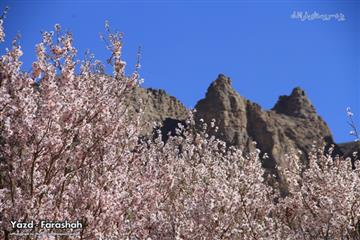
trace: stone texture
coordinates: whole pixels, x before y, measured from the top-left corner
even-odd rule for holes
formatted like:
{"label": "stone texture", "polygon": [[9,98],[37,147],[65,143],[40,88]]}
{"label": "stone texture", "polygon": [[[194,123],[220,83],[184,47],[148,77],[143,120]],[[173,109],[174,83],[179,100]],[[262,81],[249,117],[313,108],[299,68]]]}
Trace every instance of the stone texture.
{"label": "stone texture", "polygon": [[184,120],[187,116],[187,110],[185,106],[179,101],[174,97],[169,95],[163,90],[157,90],[157,89],[137,87],[130,95],[126,98],[129,105],[129,111],[139,111],[141,108],[143,112],[142,121],[140,122],[144,123],[143,134],[146,135],[152,132],[154,126],[154,122],[162,123],[165,119],[170,118],[180,120]]}
{"label": "stone texture", "polygon": [[216,80],[209,86],[205,98],[199,101],[195,107],[196,111],[196,117],[199,121],[201,117],[206,123],[210,123],[212,119],[216,119],[216,124],[219,128],[218,137],[231,145],[241,146],[246,143],[248,145],[249,136],[247,130],[248,121],[247,116],[247,100],[238,94],[232,87],[230,78],[220,74]]}
{"label": "stone texture", "polygon": [[[276,166],[283,167],[287,164],[283,155],[292,149],[299,150],[303,153],[304,162],[314,143],[319,146],[335,144],[335,154],[346,156],[351,156],[353,151],[360,149],[359,145],[350,143],[338,145],[334,143],[331,132],[327,125],[318,114],[306,95],[305,91],[298,87],[294,88],[290,95],[280,96],[278,101],[271,110],[264,110],[259,105],[248,100],[241,96],[233,89],[230,78],[221,73],[216,80],[212,82],[208,88],[204,99],[200,100],[195,106],[196,110],[195,118],[198,122],[202,118],[206,123],[210,123],[212,119],[216,119],[216,124],[219,128],[216,136],[229,144],[237,146],[243,149],[245,153],[254,147],[252,141],[257,141],[257,146],[263,153],[267,153],[269,158],[263,162],[263,166],[272,173],[279,177]],[[144,135],[153,133],[153,122],[163,122],[161,129],[163,136],[163,140],[167,140],[166,133],[174,134],[178,123],[183,123],[187,116],[187,109],[174,97],[167,95],[164,90],[146,89],[138,87],[128,98],[129,106],[132,111],[138,111],[141,107],[144,111],[143,120],[145,124]]]}
{"label": "stone texture", "polygon": [[308,119],[313,118],[317,118],[317,114],[315,109],[307,97],[304,91],[299,87],[295,87],[297,88],[294,88],[290,96],[285,96],[287,95],[280,96],[278,101],[275,105],[272,110],[280,114],[283,114],[289,116]]}
{"label": "stone texture", "polygon": [[197,121],[202,117],[207,123],[214,119],[219,127],[218,137],[225,141],[229,144],[238,146],[246,150],[250,148],[251,142],[256,141],[258,147],[263,153],[267,153],[269,158],[263,162],[263,166],[272,173],[279,177],[276,166],[284,167],[286,163],[283,156],[292,149],[299,150],[303,153],[304,162],[314,143],[320,146],[325,145],[329,145],[334,143],[331,133],[327,125],[318,114],[302,89],[297,87],[292,92],[289,96],[281,96],[272,110],[267,111],[262,109],[259,105],[248,100],[241,96],[232,88],[230,78],[220,74],[216,80],[209,86],[205,98],[199,101],[195,107],[197,110],[196,117]]}
{"label": "stone texture", "polygon": [[259,105],[248,100],[241,96],[232,88],[230,79],[224,75],[220,74],[216,80],[209,86],[205,98],[199,101],[195,107],[197,110],[196,118],[203,118],[207,123],[214,117],[220,130],[219,136],[231,145],[243,146],[248,144],[249,140],[256,141],[261,149],[280,161],[280,157],[291,148],[296,148],[308,152],[314,141],[320,143],[333,143],[331,132],[321,117],[317,115],[316,111],[303,90],[295,87],[290,96],[280,96],[279,100],[271,111],[264,111]]}

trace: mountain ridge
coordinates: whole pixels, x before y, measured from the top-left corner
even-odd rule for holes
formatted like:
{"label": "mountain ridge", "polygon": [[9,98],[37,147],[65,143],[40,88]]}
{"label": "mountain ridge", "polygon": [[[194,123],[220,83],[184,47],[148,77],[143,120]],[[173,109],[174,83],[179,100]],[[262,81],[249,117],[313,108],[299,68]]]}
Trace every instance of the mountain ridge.
{"label": "mountain ridge", "polygon": [[[216,125],[220,128],[216,136],[228,144],[237,146],[246,150],[251,149],[253,141],[257,142],[257,147],[263,152],[269,154],[269,160],[262,165],[266,168],[274,170],[276,166],[284,166],[283,156],[292,149],[300,150],[303,154],[303,161],[305,161],[315,142],[320,146],[336,146],[333,153],[351,157],[350,150],[357,150],[357,146],[350,143],[344,143],[336,144],[329,128],[326,123],[318,113],[302,88],[296,86],[289,95],[281,95],[272,109],[266,111],[258,104],[251,101],[240,95],[232,86],[232,80],[223,74],[219,74],[217,78],[210,84],[204,98],[199,100],[195,106],[195,120],[199,122],[200,118],[209,123],[212,119],[216,119]],[[163,128],[164,134],[176,128],[176,122],[184,121],[188,116],[186,107],[176,98],[167,94],[164,90],[148,89],[138,87],[132,97],[128,100],[133,109],[144,109],[144,123],[159,122],[165,124]],[[151,133],[154,128],[149,125],[143,133]]]}

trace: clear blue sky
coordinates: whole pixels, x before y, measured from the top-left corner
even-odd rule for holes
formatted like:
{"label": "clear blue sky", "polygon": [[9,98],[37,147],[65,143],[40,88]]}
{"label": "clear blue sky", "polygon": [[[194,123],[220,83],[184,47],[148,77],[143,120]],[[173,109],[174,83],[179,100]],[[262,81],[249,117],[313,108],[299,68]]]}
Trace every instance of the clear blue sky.
{"label": "clear blue sky", "polygon": [[[34,57],[34,45],[40,41],[40,30],[53,30],[54,24],[60,23],[63,28],[73,32],[80,59],[86,49],[90,49],[98,59],[103,60],[110,56],[99,36],[99,32],[104,32],[104,21],[109,20],[112,28],[125,33],[125,45],[124,58],[132,68],[135,62],[137,48],[140,44],[143,50],[142,67],[141,73],[145,80],[145,87],[161,88],[180,100],[188,107],[193,107],[204,95],[209,84],[221,73],[231,77],[235,88],[241,95],[269,109],[274,105],[280,95],[289,94],[294,86],[299,86],[304,89],[319,113],[330,127],[337,142],[351,141],[345,110],[347,106],[352,107],[359,127],[360,119],[360,1],[234,1],[226,0],[166,1],[162,0],[136,1],[94,1],[24,1],[0,1],[1,9],[7,4],[10,8],[5,24],[7,39],[11,40],[19,31],[22,35],[21,42],[24,53],[24,70],[29,70]],[[294,11],[315,12],[323,14],[343,13],[346,21],[324,21],[320,20],[304,21],[289,18]],[[5,45],[11,46],[9,41]]]}

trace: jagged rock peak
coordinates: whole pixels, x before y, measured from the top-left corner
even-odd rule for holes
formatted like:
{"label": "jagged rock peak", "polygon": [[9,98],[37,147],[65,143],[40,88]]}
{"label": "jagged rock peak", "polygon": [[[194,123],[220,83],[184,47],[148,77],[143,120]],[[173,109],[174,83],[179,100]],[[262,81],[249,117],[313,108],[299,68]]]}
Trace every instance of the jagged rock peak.
{"label": "jagged rock peak", "polygon": [[304,97],[306,96],[305,92],[302,88],[298,87],[295,87],[292,92],[291,95],[291,96],[296,97],[300,97],[304,96]]}
{"label": "jagged rock peak", "polygon": [[283,114],[290,116],[302,118],[312,118],[317,116],[316,110],[315,109],[306,95],[304,90],[299,87],[295,87],[289,97],[286,95],[280,96],[278,101],[275,105],[272,110],[273,110],[278,113]]}
{"label": "jagged rock peak", "polygon": [[213,92],[225,92],[233,90],[231,85],[232,83],[231,79],[223,74],[219,74],[216,80],[211,83],[207,91],[207,95],[211,94]]}
{"label": "jagged rock peak", "polygon": [[223,74],[219,74],[217,78],[210,85],[207,90],[205,98],[199,101],[195,107],[198,110],[203,110],[208,113],[209,109],[214,109],[230,111],[232,112],[242,110],[240,111],[244,111],[246,103],[246,99],[239,95],[235,89],[231,86],[232,82],[231,79]]}
{"label": "jagged rock peak", "polygon": [[213,83],[216,85],[226,85],[231,86],[231,82],[232,84],[230,77],[225,76],[225,75],[220,73],[217,78]]}
{"label": "jagged rock peak", "polygon": [[230,78],[222,74],[219,74],[216,80],[211,83],[207,90],[206,97],[198,102],[195,107],[197,111],[195,115],[195,120],[203,119],[207,124],[214,118],[219,128],[219,133],[218,137],[226,142],[234,145],[238,145],[241,143],[246,143],[248,138],[246,134],[246,128],[247,124],[246,111],[247,100],[239,95],[232,87]]}

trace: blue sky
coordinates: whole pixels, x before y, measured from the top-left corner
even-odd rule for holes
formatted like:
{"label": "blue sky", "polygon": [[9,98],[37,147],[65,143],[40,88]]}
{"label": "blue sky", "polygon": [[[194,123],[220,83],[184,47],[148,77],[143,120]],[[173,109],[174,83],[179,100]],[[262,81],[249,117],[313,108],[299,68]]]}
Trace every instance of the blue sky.
{"label": "blue sky", "polygon": [[[99,36],[99,32],[104,32],[104,23],[107,19],[113,29],[125,32],[124,60],[128,63],[130,72],[136,60],[137,46],[142,45],[142,66],[141,73],[145,80],[144,86],[163,89],[180,100],[188,107],[193,107],[199,99],[203,98],[209,84],[221,73],[231,77],[235,89],[243,96],[270,110],[280,95],[289,94],[296,85],[304,89],[319,113],[328,124],[337,142],[350,141],[354,139],[348,134],[350,130],[347,124],[346,106],[352,107],[358,127],[360,124],[360,1],[237,1],[223,0],[167,1],[161,0],[135,1],[68,1],[36,1],[0,1],[1,9],[8,5],[10,9],[5,24],[7,39],[5,46],[10,46],[10,40],[19,32],[22,36],[20,43],[24,52],[23,60],[24,64],[23,69],[28,71],[35,58],[35,44],[41,40],[40,31],[53,30],[54,24],[60,23],[64,29],[73,32],[75,45],[79,51],[79,59],[88,48],[95,54],[97,59],[104,60],[108,58],[109,54]],[[290,17],[294,11],[325,14],[343,13],[346,21],[338,21],[334,19],[327,21],[320,20],[302,21]]]}

